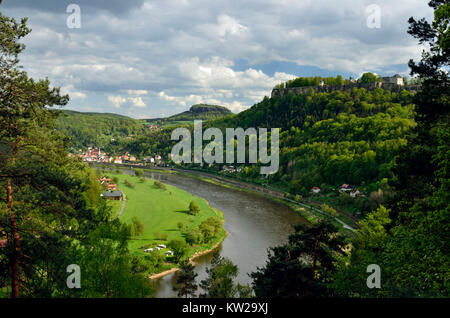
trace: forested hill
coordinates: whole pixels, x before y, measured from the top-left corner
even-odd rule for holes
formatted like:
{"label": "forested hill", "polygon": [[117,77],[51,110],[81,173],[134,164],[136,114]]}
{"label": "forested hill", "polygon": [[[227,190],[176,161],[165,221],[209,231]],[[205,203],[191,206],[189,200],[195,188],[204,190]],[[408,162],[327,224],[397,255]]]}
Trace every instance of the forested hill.
{"label": "forested hill", "polygon": [[169,127],[192,124],[192,120],[208,120],[222,118],[226,116],[232,115],[232,112],[223,106],[202,104],[195,104],[187,111],[165,118],[137,120],[126,116],[110,113],[82,112],[67,110],[63,110],[56,123],[57,129],[72,137],[72,143],[74,148],[83,148],[91,146],[97,146],[108,149],[114,152],[118,145],[126,145],[121,148],[125,148],[129,140],[149,133],[148,125],[155,125],[159,127]]}
{"label": "forested hill", "polygon": [[79,112],[67,110],[63,110],[56,123],[57,128],[72,137],[72,143],[75,148],[82,148],[90,146],[97,146],[104,147],[112,141],[122,138],[127,138],[144,133],[146,128],[143,122],[126,116],[109,113]]}
{"label": "forested hill", "polygon": [[196,120],[208,120],[220,118],[233,114],[230,110],[225,107],[216,105],[201,104],[197,104],[192,106],[189,110],[166,118],[145,119],[146,122],[156,124],[167,124],[175,122],[191,121]]}
{"label": "forested hill", "polygon": [[[221,128],[230,127],[254,127],[281,128],[280,141],[280,170],[274,175],[270,176],[268,181],[286,189],[293,194],[308,194],[312,187],[334,188],[344,183],[365,187],[368,192],[383,190],[379,193],[378,201],[384,201],[388,191],[385,186],[388,180],[395,177],[393,172],[401,147],[407,143],[406,134],[415,124],[414,118],[413,93],[406,91],[394,92],[379,88],[372,90],[361,88],[355,88],[348,90],[338,90],[328,93],[290,94],[284,96],[271,98],[266,97],[259,103],[245,111],[234,116],[212,121],[207,125]],[[250,166],[242,171],[243,177],[259,178],[259,167]],[[362,204],[369,204],[366,199]]]}

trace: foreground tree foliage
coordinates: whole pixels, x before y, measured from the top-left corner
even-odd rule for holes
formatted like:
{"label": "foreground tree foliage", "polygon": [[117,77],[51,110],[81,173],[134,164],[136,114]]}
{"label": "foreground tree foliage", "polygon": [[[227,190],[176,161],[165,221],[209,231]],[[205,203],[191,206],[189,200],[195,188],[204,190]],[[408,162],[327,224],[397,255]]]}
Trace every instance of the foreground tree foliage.
{"label": "foreground tree foliage", "polygon": [[200,294],[200,297],[205,298],[248,298],[252,297],[253,292],[250,286],[247,286],[239,284],[235,284],[234,281],[238,274],[238,267],[229,259],[220,256],[219,252],[216,251],[213,256],[211,263],[211,267],[206,269],[208,277],[200,282],[200,286],[205,292],[204,294]]}
{"label": "foreground tree foliage", "polygon": [[308,227],[300,224],[295,227],[295,233],[289,236],[289,241],[286,245],[275,247],[270,249],[268,260],[265,266],[250,274],[253,280],[253,288],[257,297],[270,298],[293,298],[316,297],[329,297],[333,296],[333,291],[330,287],[333,280],[333,275],[336,271],[336,257],[344,254],[344,239],[337,233],[338,229],[334,225],[324,222]]}
{"label": "foreground tree foliage", "polygon": [[[58,88],[51,88],[48,80],[34,80],[20,69],[18,56],[25,47],[18,41],[30,32],[24,19],[20,22],[0,14],[0,209],[0,240],[6,240],[6,247],[0,249],[0,290],[9,292],[11,297],[93,296],[104,297],[144,295],[151,295],[151,287],[137,274],[132,276],[130,258],[126,245],[131,230],[117,221],[109,222],[110,212],[104,200],[100,198],[101,187],[95,175],[85,166],[67,156],[68,138],[55,130],[55,121],[58,111],[52,110],[54,106],[63,106],[68,102],[68,96],[61,96]],[[81,290],[70,290],[66,285],[67,274],[66,269],[69,264],[79,264],[84,278]]]}
{"label": "foreground tree foliage", "polygon": [[[417,127],[408,135],[408,144],[402,150],[392,183],[396,194],[388,206],[390,211],[381,209],[372,213],[372,216],[363,227],[367,229],[358,235],[350,262],[343,265],[338,278],[338,288],[343,295],[390,297],[449,297],[450,256],[448,243],[450,239],[450,227],[449,149],[450,141],[449,106],[450,81],[448,75],[450,47],[450,4],[448,0],[433,0],[428,3],[434,10],[434,20],[431,24],[424,19],[417,21],[411,17],[409,33],[422,43],[428,45],[429,50],[423,52],[421,62],[410,61],[411,73],[418,76],[423,88],[415,97]],[[365,279],[359,273],[369,264],[378,264],[382,271],[382,285],[380,289],[371,291],[364,285]]]}
{"label": "foreground tree foliage", "polygon": [[195,296],[198,286],[195,280],[198,275],[194,270],[194,266],[187,260],[183,260],[180,265],[180,270],[177,279],[175,287],[174,285],[174,290],[177,291],[177,297],[183,297],[187,298],[189,296]]}

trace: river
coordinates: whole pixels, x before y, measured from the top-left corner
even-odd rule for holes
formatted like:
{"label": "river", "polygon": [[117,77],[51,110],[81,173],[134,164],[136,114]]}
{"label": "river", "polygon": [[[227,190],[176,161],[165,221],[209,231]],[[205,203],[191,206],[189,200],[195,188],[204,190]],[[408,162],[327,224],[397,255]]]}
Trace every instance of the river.
{"label": "river", "polygon": [[[289,234],[293,231],[293,225],[306,221],[289,207],[258,195],[224,187],[200,180],[180,175],[150,172],[146,171],[145,176],[174,186],[207,200],[211,206],[220,210],[224,213],[225,219],[224,227],[229,234],[218,249],[221,255],[230,259],[240,269],[236,282],[243,284],[250,284],[251,280],[247,273],[255,271],[258,266],[263,267],[266,261],[268,248],[285,243]],[[176,293],[172,289],[178,273],[173,273],[153,281],[156,288],[156,298],[176,297]],[[212,255],[208,254],[196,259],[197,265],[195,270],[198,274],[197,283],[206,277],[205,268],[209,266]]]}

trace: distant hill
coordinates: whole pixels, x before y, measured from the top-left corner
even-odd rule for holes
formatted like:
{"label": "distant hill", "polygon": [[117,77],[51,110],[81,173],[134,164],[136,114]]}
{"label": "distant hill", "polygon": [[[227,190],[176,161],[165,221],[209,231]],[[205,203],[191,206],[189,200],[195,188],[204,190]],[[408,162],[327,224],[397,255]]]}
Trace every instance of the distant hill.
{"label": "distant hill", "polygon": [[146,129],[145,124],[141,121],[125,116],[116,114],[108,113],[82,112],[67,110],[63,110],[56,123],[56,128],[72,137],[73,147],[80,148],[91,146],[97,146],[104,147],[110,143],[111,141],[144,133]]}
{"label": "distant hill", "polygon": [[144,119],[147,123],[151,123],[157,125],[162,125],[166,126],[172,124],[177,124],[181,122],[184,122],[196,120],[208,120],[221,118],[233,114],[230,110],[225,107],[216,105],[201,104],[197,104],[192,106],[189,110],[169,117],[163,118],[148,119]]}
{"label": "distant hill", "polygon": [[122,115],[110,113],[84,112],[80,112],[69,110],[63,110],[56,123],[56,128],[61,131],[72,137],[72,143],[74,148],[83,148],[96,146],[112,150],[121,143],[125,142],[135,136],[143,135],[150,132],[148,126],[153,124],[165,128],[178,125],[191,124],[193,120],[206,120],[219,119],[232,114],[232,112],[223,106],[202,104],[192,105],[189,110],[166,118],[162,118],[138,120]]}

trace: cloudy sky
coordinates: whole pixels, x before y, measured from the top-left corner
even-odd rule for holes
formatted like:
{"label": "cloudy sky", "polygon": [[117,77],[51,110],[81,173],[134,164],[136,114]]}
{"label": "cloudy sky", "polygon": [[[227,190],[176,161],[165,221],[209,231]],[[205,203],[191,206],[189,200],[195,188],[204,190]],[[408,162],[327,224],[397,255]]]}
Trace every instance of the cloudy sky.
{"label": "cloudy sky", "polygon": [[[23,42],[28,46],[21,59],[21,63],[31,76],[38,78],[48,77],[54,86],[61,86],[64,92],[70,94],[71,100],[66,108],[80,111],[113,112],[137,118],[151,118],[167,116],[186,110],[195,103],[208,103],[224,105],[236,113],[250,107],[267,95],[276,84],[298,76],[358,76],[366,70],[383,75],[408,74],[407,62],[411,58],[418,58],[421,51],[415,40],[406,33],[409,16],[433,18],[425,0],[218,0],[69,0],[4,0],[0,8],[3,14],[19,18],[26,16],[33,31]],[[73,3],[81,8],[81,28],[68,28],[67,6]],[[372,3],[380,8],[380,28],[374,28],[375,18]]]}

